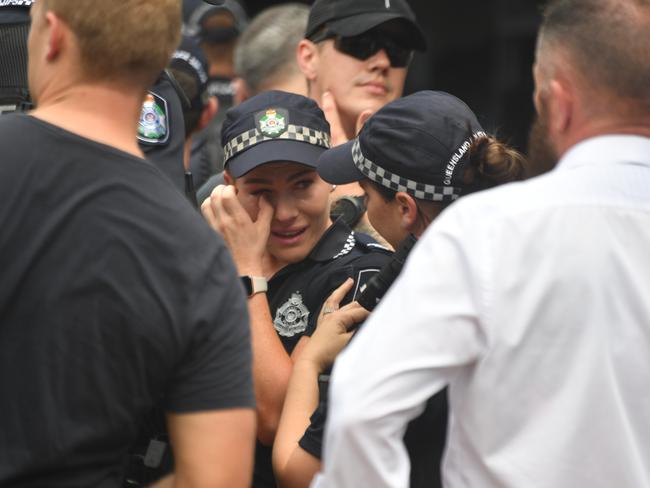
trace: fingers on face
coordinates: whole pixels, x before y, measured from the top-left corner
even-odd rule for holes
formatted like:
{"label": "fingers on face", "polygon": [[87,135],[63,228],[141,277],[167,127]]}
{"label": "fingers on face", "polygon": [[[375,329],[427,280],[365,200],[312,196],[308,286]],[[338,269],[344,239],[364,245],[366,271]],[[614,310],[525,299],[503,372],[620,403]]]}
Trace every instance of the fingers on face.
{"label": "fingers on face", "polygon": [[210,197],[210,205],[216,221],[220,227],[234,223],[239,224],[244,223],[246,218],[250,219],[238,199],[235,187],[231,185],[219,185],[213,191]]}
{"label": "fingers on face", "polygon": [[270,223],[273,217],[274,212],[274,208],[263,194],[258,201],[259,211],[257,221],[261,221],[270,226]]}
{"label": "fingers on face", "polygon": [[356,133],[359,134],[359,133],[368,119],[372,116],[373,112],[371,109],[367,109],[362,112],[359,116],[357,120],[356,129]]}

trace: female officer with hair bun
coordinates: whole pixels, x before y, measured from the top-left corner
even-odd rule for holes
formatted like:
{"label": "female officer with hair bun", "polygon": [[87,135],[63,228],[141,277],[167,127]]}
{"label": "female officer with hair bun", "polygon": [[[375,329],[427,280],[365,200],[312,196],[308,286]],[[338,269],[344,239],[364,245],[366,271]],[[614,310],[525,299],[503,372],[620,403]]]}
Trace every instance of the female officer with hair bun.
{"label": "female officer with hair bun", "polygon": [[[485,132],[472,111],[461,100],[445,92],[422,91],[389,103],[369,119],[356,139],[322,153],[318,163],[318,171],[323,180],[333,184],[344,184],[358,181],[365,192],[368,217],[373,227],[395,248],[407,239],[419,238],[434,219],[449,205],[462,196],[501,184],[523,179],[525,160],[521,154]],[[329,369],[335,357],[351,338],[350,328],[360,317],[358,304],[354,303],[321,317],[316,331],[295,365],[274,447],[274,469],[282,486],[307,486],[320,467],[327,401],[318,391],[318,377]],[[441,487],[440,464],[444,448],[447,424],[447,399],[444,390],[430,399],[423,414],[409,425],[405,435],[405,442],[411,461],[411,487]],[[340,293],[335,292],[322,308],[327,312],[337,309]]]}

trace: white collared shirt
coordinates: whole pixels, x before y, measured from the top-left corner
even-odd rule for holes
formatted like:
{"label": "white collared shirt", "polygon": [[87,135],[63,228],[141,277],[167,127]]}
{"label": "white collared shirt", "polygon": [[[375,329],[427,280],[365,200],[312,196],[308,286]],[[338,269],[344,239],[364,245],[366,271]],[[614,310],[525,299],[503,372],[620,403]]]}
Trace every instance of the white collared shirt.
{"label": "white collared shirt", "polygon": [[541,177],[463,198],[440,216],[417,245],[399,279],[336,363],[332,377],[330,414],[325,437],[324,470],[312,486],[332,488],[395,488],[408,486],[408,457],[401,440],[407,422],[418,415],[428,397],[448,384],[451,418],[443,471],[444,485],[449,488],[531,487],[566,488],[641,488],[650,486],[650,139],[636,136],[604,136],[585,141],[569,151],[555,170]]}

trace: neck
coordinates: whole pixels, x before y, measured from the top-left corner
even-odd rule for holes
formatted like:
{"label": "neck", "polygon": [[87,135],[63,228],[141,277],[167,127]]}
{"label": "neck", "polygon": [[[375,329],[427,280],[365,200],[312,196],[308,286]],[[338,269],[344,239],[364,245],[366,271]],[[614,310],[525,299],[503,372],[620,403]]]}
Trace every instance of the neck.
{"label": "neck", "polygon": [[44,93],[39,96],[38,105],[31,115],[85,138],[111,146],[139,157],[143,157],[135,136],[139,117],[142,107],[144,93],[137,90],[96,83],[83,83]]}
{"label": "neck", "polygon": [[191,153],[192,139],[193,141],[192,134],[186,137],[183,149],[183,160],[184,168],[186,172],[191,170],[191,164],[190,166],[191,157]]}
{"label": "neck", "polygon": [[627,120],[604,119],[596,120],[573,131],[559,148],[560,157],[566,153],[570,148],[583,141],[590,138],[606,135],[635,135],[645,137],[650,137],[650,117],[646,116],[641,116],[637,119],[631,118]]}

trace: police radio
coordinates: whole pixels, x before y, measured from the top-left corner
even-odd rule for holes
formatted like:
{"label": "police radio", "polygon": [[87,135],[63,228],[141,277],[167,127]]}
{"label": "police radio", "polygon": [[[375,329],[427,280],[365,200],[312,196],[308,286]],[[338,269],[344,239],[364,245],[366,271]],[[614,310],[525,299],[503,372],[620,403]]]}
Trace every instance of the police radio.
{"label": "police radio", "polygon": [[373,276],[364,286],[357,298],[357,302],[368,311],[372,312],[376,306],[393,283],[401,271],[410,252],[417,242],[417,238],[413,234],[409,234],[397,247],[390,261],[385,264],[378,273]]}

